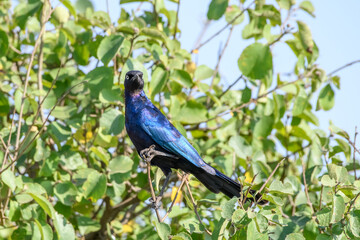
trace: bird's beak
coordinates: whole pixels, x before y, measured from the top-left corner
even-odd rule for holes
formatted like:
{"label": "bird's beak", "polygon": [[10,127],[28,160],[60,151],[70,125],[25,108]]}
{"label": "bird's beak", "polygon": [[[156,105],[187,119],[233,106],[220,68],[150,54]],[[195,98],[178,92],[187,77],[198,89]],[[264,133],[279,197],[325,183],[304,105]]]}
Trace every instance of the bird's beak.
{"label": "bird's beak", "polygon": [[140,80],[142,78],[142,74],[141,73],[137,73],[139,74],[136,74],[137,79]]}

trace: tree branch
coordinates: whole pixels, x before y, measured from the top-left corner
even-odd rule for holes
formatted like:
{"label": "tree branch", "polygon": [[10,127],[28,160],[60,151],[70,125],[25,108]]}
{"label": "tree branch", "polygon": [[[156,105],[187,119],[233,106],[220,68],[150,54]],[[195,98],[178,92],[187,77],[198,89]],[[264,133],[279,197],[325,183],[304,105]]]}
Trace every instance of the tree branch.
{"label": "tree branch", "polygon": [[236,16],[222,28],[206,40],[205,41],[201,43],[190,52],[194,52],[194,50],[198,50],[203,46],[209,42],[217,36],[223,31],[240,17],[244,14],[244,12],[248,10],[255,2],[254,0],[252,3],[250,3],[248,7],[244,9]]}
{"label": "tree branch", "polygon": [[190,188],[188,180],[186,179],[185,183],[190,196],[190,198],[192,202],[194,209],[194,210],[199,221],[204,227],[204,228],[206,232],[207,233],[211,236],[212,234],[206,227],[202,221],[200,216],[197,210],[197,204],[196,204],[192,194],[191,188]]}
{"label": "tree branch", "polygon": [[358,60],[356,60],[346,64],[338,68],[331,72],[327,75],[329,77],[342,70],[354,64],[359,63],[360,63],[360,59]]}

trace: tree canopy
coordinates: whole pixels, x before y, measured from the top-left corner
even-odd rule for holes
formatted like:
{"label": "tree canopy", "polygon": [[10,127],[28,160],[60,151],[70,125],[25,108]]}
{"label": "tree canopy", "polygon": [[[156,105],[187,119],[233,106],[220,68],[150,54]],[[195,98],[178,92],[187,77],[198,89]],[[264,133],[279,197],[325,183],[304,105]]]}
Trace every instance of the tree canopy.
{"label": "tree canopy", "polygon": [[[295,14],[300,11],[315,16],[311,1],[279,0],[275,1],[251,0],[230,1],[224,0],[211,0],[207,12],[208,21],[226,20],[227,24],[207,40],[203,38],[191,52],[181,47],[178,8],[174,11],[166,7],[169,1],[179,6],[181,0],[120,0],[121,6],[135,2],[140,5],[135,9],[122,8],[117,22],[112,22],[107,12],[95,10],[90,0],[61,0],[55,3],[48,0],[0,1],[0,239],[170,239],[177,240],[200,239],[317,239],[360,239],[360,184],[356,154],[360,154],[355,138],[331,123],[329,130],[320,129],[316,111],[330,111],[335,103],[335,88],[340,89],[340,78],[335,74],[344,67],[327,74],[317,62],[321,46],[317,46],[307,24]],[[160,209],[157,214],[151,208],[152,188],[158,195],[163,178],[162,171],[154,167],[150,168],[140,159],[124,129],[124,77],[126,72],[134,69],[144,72],[146,94],[198,151],[205,161],[243,185],[242,197],[230,199],[224,195],[211,193],[192,176],[185,178],[182,171],[174,172]],[[235,60],[241,73],[228,87],[222,80],[220,63],[229,41],[234,28],[242,28],[242,37],[250,43]],[[196,64],[196,55],[204,54],[200,49],[224,31],[229,31],[215,67]],[[280,42],[296,57],[292,73],[273,72],[276,65],[271,48]],[[243,201],[251,189],[258,191],[269,204],[264,206]],[[150,4],[152,11],[142,5]]]}

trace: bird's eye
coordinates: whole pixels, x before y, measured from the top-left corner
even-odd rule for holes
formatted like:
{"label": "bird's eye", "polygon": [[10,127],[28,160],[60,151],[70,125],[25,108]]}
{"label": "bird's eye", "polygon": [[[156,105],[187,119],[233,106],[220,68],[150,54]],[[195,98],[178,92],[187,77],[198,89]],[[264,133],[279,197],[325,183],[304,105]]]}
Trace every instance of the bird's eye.
{"label": "bird's eye", "polygon": [[129,78],[129,76],[127,74],[125,78],[126,78],[127,81]]}

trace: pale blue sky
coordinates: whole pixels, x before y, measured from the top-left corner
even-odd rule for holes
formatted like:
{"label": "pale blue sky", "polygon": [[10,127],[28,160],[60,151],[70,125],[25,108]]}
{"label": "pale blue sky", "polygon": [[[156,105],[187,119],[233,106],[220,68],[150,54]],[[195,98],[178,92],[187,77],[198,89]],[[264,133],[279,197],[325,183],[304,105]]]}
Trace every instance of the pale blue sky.
{"label": "pale blue sky", "polygon": [[[358,27],[360,23],[360,16],[358,12],[360,8],[360,0],[350,0],[343,2],[337,0],[318,1],[314,1],[316,19],[298,10],[297,17],[309,25],[315,41],[320,49],[320,55],[317,64],[328,73],[349,62],[360,59],[360,31]],[[326,112],[321,110],[316,113],[320,121],[320,127],[325,130],[328,128],[330,119],[339,127],[347,131],[353,138],[355,125],[360,130],[360,63],[345,69],[338,73],[341,78],[341,91],[336,91],[335,100],[335,107],[331,110]],[[182,47],[188,50],[192,49],[204,24],[208,7],[210,0],[197,1],[181,0],[179,19],[179,27],[182,31],[180,39]],[[236,27],[220,66],[220,71],[224,85],[228,85],[237,78],[240,74],[237,64],[237,60],[243,49],[255,40],[243,40],[240,35],[245,22],[241,24]],[[216,66],[219,48],[225,44],[228,31],[224,32],[201,49],[198,57],[193,59],[199,64],[205,64],[212,68]],[[289,48],[283,43],[279,43],[273,48],[274,64],[274,72],[291,72],[296,60]],[[110,15],[115,23],[120,13],[120,0],[108,0]],[[203,39],[206,39],[226,24],[224,17],[218,21],[211,23]],[[106,11],[106,0],[93,0],[95,9]],[[122,4],[127,10],[136,9],[140,3]],[[165,0],[166,7],[176,10],[176,4]],[[150,3],[143,3],[142,8],[150,9]],[[295,21],[290,21],[291,26],[296,26]],[[356,142],[360,143],[360,136]]]}

